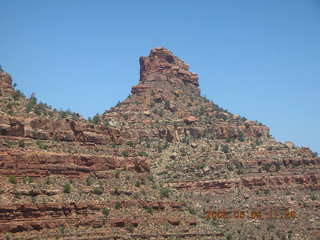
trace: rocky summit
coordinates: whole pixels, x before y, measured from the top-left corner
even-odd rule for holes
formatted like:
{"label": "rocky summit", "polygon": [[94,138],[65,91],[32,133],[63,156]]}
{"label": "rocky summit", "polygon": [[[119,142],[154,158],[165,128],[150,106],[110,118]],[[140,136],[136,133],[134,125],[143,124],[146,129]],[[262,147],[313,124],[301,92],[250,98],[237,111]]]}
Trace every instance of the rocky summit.
{"label": "rocky summit", "polygon": [[34,94],[28,98],[13,85],[11,75],[0,70],[0,239],[189,239],[238,239],[281,240],[320,239],[320,158],[308,148],[296,146],[293,142],[282,143],[271,137],[268,126],[231,113],[201,95],[198,75],[190,71],[187,64],[166,48],[153,48],[148,57],[140,57],[140,80],[126,100],[88,121],[72,111],[59,111],[44,103],[38,101]]}

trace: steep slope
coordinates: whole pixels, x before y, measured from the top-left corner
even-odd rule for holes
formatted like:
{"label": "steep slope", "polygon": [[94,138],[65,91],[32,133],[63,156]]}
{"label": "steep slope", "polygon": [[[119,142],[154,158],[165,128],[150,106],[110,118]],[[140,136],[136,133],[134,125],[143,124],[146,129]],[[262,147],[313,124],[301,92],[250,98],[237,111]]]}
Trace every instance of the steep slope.
{"label": "steep slope", "polygon": [[0,72],[0,183],[0,239],[155,239],[175,239],[181,237],[187,239],[208,239],[221,234],[210,228],[206,221],[190,213],[188,206],[175,194],[156,182],[150,172],[149,160],[145,152],[137,152],[132,142],[126,141],[126,133],[106,122],[95,124],[82,118],[76,113],[57,111],[42,103],[38,104],[35,97],[27,98],[12,86],[12,80],[8,73]]}
{"label": "steep slope", "polygon": [[149,57],[140,57],[140,82],[132,88],[130,97],[91,122],[74,113],[55,111],[43,103],[40,108],[33,97],[28,99],[12,87],[11,77],[6,73],[0,72],[0,179],[1,183],[0,206],[0,233],[3,238],[14,239],[174,239],[320,239],[319,206],[320,159],[309,148],[297,147],[292,143],[280,143],[271,137],[267,126],[230,113],[200,95],[198,75],[190,72],[188,65],[164,47],[151,50]]}
{"label": "steep slope", "polygon": [[[151,157],[151,170],[157,181],[178,191],[182,198],[193,206],[199,216],[204,216],[207,211],[244,211],[249,219],[211,219],[214,227],[220,229],[228,238],[243,239],[310,239],[319,237],[319,177],[320,158],[307,148],[299,147],[290,142],[284,143],[278,142],[270,136],[268,127],[260,123],[230,113],[200,95],[198,76],[190,71],[188,65],[164,48],[157,48],[152,50],[149,56],[140,58],[141,71],[139,84],[133,87],[130,96],[123,102],[105,113],[103,119],[119,124],[140,151],[146,151]],[[259,213],[258,220],[251,219],[253,213]],[[285,213],[298,216],[295,218],[286,218]]]}

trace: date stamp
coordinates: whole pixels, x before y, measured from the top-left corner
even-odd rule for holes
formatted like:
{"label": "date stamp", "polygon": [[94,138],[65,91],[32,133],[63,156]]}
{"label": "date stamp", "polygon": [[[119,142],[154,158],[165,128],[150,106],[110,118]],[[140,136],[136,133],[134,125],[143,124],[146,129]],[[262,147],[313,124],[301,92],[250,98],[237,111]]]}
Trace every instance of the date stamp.
{"label": "date stamp", "polygon": [[228,219],[232,218],[237,219],[295,219],[297,218],[297,214],[295,210],[285,209],[275,209],[269,208],[271,209],[261,210],[248,210],[244,211],[240,210],[233,210],[229,211],[225,210],[219,211],[209,211],[205,212],[205,214],[204,218],[208,220],[211,219]]}

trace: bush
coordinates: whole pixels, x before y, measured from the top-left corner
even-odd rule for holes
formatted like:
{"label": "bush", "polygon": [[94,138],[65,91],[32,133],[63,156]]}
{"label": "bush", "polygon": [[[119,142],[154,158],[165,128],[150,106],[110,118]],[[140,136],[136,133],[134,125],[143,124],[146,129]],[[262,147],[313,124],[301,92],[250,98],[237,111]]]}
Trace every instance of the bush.
{"label": "bush", "polygon": [[146,211],[147,212],[150,214],[153,214],[153,209],[150,207],[144,207],[144,208]]}
{"label": "bush", "polygon": [[223,145],[222,148],[222,152],[227,153],[229,152],[229,146],[227,145]]}
{"label": "bush", "polygon": [[196,213],[196,211],[192,208],[188,208],[189,213],[193,215],[197,214]]}
{"label": "bush", "polygon": [[265,189],[264,192],[264,194],[269,194],[270,192],[270,190],[269,189]]}
{"label": "bush", "polygon": [[8,179],[11,184],[17,184],[17,181],[16,176],[9,176],[9,178]]}
{"label": "bush", "polygon": [[15,90],[17,91],[13,94],[13,98],[14,100],[18,100],[22,97],[25,97],[23,93],[19,90]]}
{"label": "bush", "polygon": [[128,157],[129,156],[129,152],[127,150],[123,150],[125,151],[121,151],[123,152],[121,153],[123,157]]}
{"label": "bush", "polygon": [[150,175],[147,177],[149,181],[154,182],[154,177],[151,175]]}
{"label": "bush", "polygon": [[91,186],[93,184],[94,180],[91,176],[88,176],[86,179],[86,184],[87,186]]}
{"label": "bush", "polygon": [[138,152],[139,156],[146,157],[149,155],[145,152],[139,152],[139,154]]}
{"label": "bush", "polygon": [[28,176],[24,178],[24,183],[28,183],[26,184],[34,182],[34,179],[31,177]]}
{"label": "bush", "polygon": [[37,139],[36,143],[40,149],[47,150],[48,148],[48,146],[42,142],[38,140]]}
{"label": "bush", "polygon": [[168,198],[169,196],[170,190],[167,188],[163,188],[161,189],[160,190],[160,195],[161,197],[165,197]]}
{"label": "bush", "polygon": [[19,147],[24,148],[25,146],[25,142],[23,140],[19,140],[18,145]]}
{"label": "bush", "polygon": [[164,104],[165,102],[165,108],[168,109],[170,108],[170,101],[169,100],[165,100]]}
{"label": "bush", "polygon": [[109,128],[110,126],[110,124],[108,120],[106,120],[103,122],[103,126],[106,128]]}
{"label": "bush", "polygon": [[141,186],[141,182],[140,181],[136,181],[135,184],[136,187],[140,187]]}
{"label": "bush", "polygon": [[32,93],[29,99],[30,103],[33,103],[31,104],[36,105],[37,103],[37,99],[35,95],[35,93]]}
{"label": "bush", "polygon": [[103,188],[99,187],[97,187],[93,189],[93,193],[97,195],[99,195],[103,194],[104,191]]}
{"label": "bush", "polygon": [[104,208],[102,211],[103,215],[106,217],[110,216],[109,215],[110,211],[108,208]]}
{"label": "bush", "polygon": [[71,184],[70,183],[66,183],[64,186],[64,191],[62,192],[66,193],[70,193],[71,191]]}
{"label": "bush", "polygon": [[128,114],[124,114],[123,116],[125,120],[128,120],[129,119],[129,115]]}
{"label": "bush", "polygon": [[92,118],[92,122],[95,124],[97,124],[101,121],[100,116],[98,113]]}
{"label": "bush", "polygon": [[122,208],[121,207],[121,203],[120,202],[116,202],[115,204],[115,208],[118,209]]}
{"label": "bush", "polygon": [[131,223],[127,225],[126,228],[129,232],[133,232],[135,227],[134,224]]}
{"label": "bush", "polygon": [[117,170],[115,174],[115,178],[118,178],[116,179],[120,178],[121,171],[119,170]]}
{"label": "bush", "polygon": [[268,172],[269,172],[271,167],[272,167],[272,163],[265,163],[262,168],[264,170]]}
{"label": "bush", "polygon": [[158,115],[161,117],[162,117],[164,113],[163,109],[161,109],[158,111]]}
{"label": "bush", "polygon": [[134,145],[135,144],[131,141],[128,141],[127,144],[128,146],[133,147]]}

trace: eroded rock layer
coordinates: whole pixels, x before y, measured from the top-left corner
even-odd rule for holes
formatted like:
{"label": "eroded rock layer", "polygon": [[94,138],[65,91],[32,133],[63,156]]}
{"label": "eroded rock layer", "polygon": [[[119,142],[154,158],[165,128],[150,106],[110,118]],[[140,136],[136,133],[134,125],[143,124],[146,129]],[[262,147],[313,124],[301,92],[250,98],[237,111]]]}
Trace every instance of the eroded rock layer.
{"label": "eroded rock layer", "polygon": [[78,114],[67,111],[58,111],[37,100],[34,94],[29,99],[13,87],[11,76],[4,72],[0,73],[0,238],[7,239],[216,239],[318,239],[320,235],[320,169],[320,158],[308,148],[295,146],[292,142],[280,143],[270,135],[269,128],[261,123],[231,113],[200,95],[199,76],[189,70],[189,66],[170,51],[164,48],[151,49],[149,56],[140,58],[140,79],[138,84],[132,88],[128,98],[103,114],[95,116],[90,122]]}

